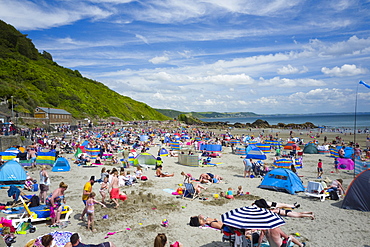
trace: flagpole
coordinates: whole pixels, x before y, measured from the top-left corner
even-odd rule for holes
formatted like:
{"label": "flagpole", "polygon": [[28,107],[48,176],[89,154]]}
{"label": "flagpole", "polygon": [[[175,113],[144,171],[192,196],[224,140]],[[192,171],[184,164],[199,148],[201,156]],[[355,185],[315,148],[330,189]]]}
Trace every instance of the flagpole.
{"label": "flagpole", "polygon": [[[357,107],[358,93],[358,89],[359,83],[358,83],[356,88],[355,103],[355,107],[354,124],[354,139],[353,143],[354,149],[355,151],[356,145],[356,136],[357,120]],[[354,153],[353,155],[354,169],[353,168],[354,172],[353,175],[355,179],[356,174],[355,171],[356,166],[355,161],[356,158]]]}

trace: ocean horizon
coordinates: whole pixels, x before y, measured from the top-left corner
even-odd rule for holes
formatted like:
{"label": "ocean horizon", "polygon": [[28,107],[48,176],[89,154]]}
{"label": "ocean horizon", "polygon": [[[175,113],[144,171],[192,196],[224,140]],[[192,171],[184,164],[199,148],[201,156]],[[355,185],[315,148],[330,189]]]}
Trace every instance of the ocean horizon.
{"label": "ocean horizon", "polygon": [[[291,124],[289,123],[300,124],[310,122],[319,127],[334,128],[339,128],[354,129],[355,123],[355,114],[351,113],[325,114],[319,113],[317,114],[309,114],[287,115],[282,114],[266,115],[260,115],[252,117],[230,118],[201,118],[202,121],[207,122],[214,122],[218,121],[223,122],[227,122],[231,124],[240,123],[244,124],[247,123],[252,123],[258,119],[266,121],[271,125],[277,125],[278,123]],[[370,113],[356,113],[356,129],[365,129],[370,128]]]}

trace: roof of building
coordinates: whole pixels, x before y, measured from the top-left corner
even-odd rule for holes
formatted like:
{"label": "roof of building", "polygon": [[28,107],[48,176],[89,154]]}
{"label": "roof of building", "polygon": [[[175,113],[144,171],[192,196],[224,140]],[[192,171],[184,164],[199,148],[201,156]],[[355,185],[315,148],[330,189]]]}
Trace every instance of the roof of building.
{"label": "roof of building", "polygon": [[43,107],[37,107],[37,108],[42,110],[43,111],[47,113],[54,114],[61,114],[70,115],[72,114],[62,109],[53,108]]}

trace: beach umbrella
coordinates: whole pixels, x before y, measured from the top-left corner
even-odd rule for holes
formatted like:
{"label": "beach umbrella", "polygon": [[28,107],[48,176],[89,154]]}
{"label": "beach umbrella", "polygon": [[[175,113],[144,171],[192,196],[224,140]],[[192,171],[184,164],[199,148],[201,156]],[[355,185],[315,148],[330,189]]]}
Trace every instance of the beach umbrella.
{"label": "beach umbrella", "polygon": [[221,220],[225,225],[239,229],[273,229],[281,226],[285,224],[285,221],[278,215],[265,208],[261,208],[254,206],[248,206],[250,207],[245,207],[234,209],[221,215]]}

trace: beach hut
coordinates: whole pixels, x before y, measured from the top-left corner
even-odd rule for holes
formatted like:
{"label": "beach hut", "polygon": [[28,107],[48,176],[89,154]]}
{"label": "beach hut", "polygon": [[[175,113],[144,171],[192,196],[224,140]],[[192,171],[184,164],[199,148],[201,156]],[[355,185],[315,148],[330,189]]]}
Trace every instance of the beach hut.
{"label": "beach hut", "polygon": [[274,190],[280,192],[286,192],[292,194],[294,194],[298,192],[303,192],[305,189],[301,181],[297,175],[289,169],[278,168],[272,170],[267,173],[258,188]]}
{"label": "beach hut", "polygon": [[255,147],[253,148],[249,151],[248,152],[246,156],[246,158],[253,159],[266,160],[267,158],[266,156],[259,148]]}
{"label": "beach hut", "polygon": [[356,176],[356,177],[351,183],[348,188],[342,204],[341,208],[348,209],[364,211],[370,211],[370,182],[369,184],[370,178],[370,169],[367,169]]}
{"label": "beach hut", "polygon": [[139,153],[135,158],[133,163],[135,164],[133,165],[148,166],[155,166],[156,164],[156,159],[152,154],[146,153]]}
{"label": "beach hut", "polygon": [[23,184],[27,177],[27,175],[24,169],[23,168],[17,161],[12,160],[6,162],[1,166],[0,167],[0,183],[9,184],[14,184],[16,183]]}
{"label": "beach hut", "polygon": [[318,150],[315,144],[311,142],[309,143],[307,143],[303,150],[303,153],[308,154],[318,154]]}
{"label": "beach hut", "polygon": [[70,165],[67,159],[63,157],[59,157],[55,162],[52,169],[52,172],[66,172],[71,170]]}

